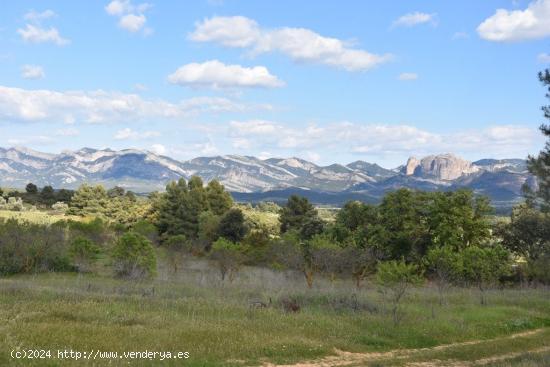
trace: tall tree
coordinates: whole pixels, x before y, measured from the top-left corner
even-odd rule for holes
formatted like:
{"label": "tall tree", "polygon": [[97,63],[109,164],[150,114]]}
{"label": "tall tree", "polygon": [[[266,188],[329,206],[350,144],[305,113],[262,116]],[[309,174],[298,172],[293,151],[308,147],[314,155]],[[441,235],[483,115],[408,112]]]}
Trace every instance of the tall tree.
{"label": "tall tree", "polygon": [[218,232],[219,236],[224,238],[233,242],[238,242],[242,240],[246,234],[247,230],[245,223],[245,219],[243,214],[241,210],[237,208],[233,208],[228,211],[222,216],[218,226]]}
{"label": "tall tree", "polygon": [[25,188],[27,193],[30,194],[36,194],[38,191],[38,187],[34,184],[32,183],[28,183]]}
{"label": "tall tree", "polygon": [[[281,233],[284,233],[290,230],[295,230],[299,232],[303,229],[306,224],[317,223],[318,215],[317,211],[309,201],[307,198],[294,195],[289,197],[289,198],[285,206],[281,208],[279,220],[281,227]],[[307,236],[311,235],[308,230]]]}
{"label": "tall tree", "polygon": [[[546,144],[543,150],[539,152],[538,156],[529,156],[528,161],[528,169],[533,175],[537,177],[538,188],[534,193],[535,198],[539,200],[542,211],[546,212],[550,212],[550,124],[543,124],[540,127],[541,132],[549,139]],[[547,89],[546,97],[550,99],[550,70],[546,69],[545,71],[539,73],[539,78],[542,83]],[[550,104],[542,107],[545,118],[550,120]]]}
{"label": "tall tree", "polygon": [[213,180],[208,183],[206,189],[207,199],[210,210],[216,215],[221,215],[231,208],[233,204],[233,200],[231,196],[217,180]]}

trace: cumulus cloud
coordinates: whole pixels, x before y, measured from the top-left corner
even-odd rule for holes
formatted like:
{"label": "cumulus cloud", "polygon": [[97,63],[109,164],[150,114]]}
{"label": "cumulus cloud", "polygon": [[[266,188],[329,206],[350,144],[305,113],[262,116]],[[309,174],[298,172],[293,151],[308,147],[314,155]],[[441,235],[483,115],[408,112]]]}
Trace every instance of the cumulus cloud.
{"label": "cumulus cloud", "polygon": [[466,130],[447,133],[436,133],[408,125],[360,124],[348,122],[341,122],[320,126],[311,124],[303,128],[290,127],[278,122],[260,120],[230,121],[229,126],[229,135],[234,146],[242,145],[245,138],[249,145],[247,149],[255,148],[286,151],[291,150],[301,152],[305,157],[308,152],[341,153],[343,148],[349,153],[382,157],[387,154],[412,155],[432,154],[450,151],[469,155],[472,151],[480,152],[481,146],[484,154],[488,155],[507,156],[526,153],[537,141],[538,134],[536,129],[523,126],[507,125],[496,125],[483,129]]}
{"label": "cumulus cloud", "polygon": [[530,3],[526,9],[522,10],[514,10],[498,9],[493,15],[486,19],[478,26],[477,31],[480,37],[486,40],[499,42],[508,41],[518,41],[541,38],[550,36],[550,0],[537,0]]}
{"label": "cumulus cloud", "polygon": [[195,97],[174,103],[159,99],[145,99],[136,94],[128,94],[98,90],[94,91],[69,91],[35,90],[0,86],[0,121],[25,122],[60,122],[71,123],[75,122],[98,123],[121,122],[154,119],[176,119],[206,113],[239,112],[270,109],[270,105],[251,105],[240,103],[230,99],[217,97]]}
{"label": "cumulus cloud", "polygon": [[201,63],[192,63],[181,66],[172,74],[168,76],[169,83],[193,87],[207,87],[215,89],[225,88],[256,87],[271,88],[280,87],[285,84],[275,76],[271,74],[265,66],[245,67],[239,65],[227,65],[217,60],[212,60]]}
{"label": "cumulus cloud", "polygon": [[37,65],[23,65],[21,69],[21,76],[26,79],[41,79],[45,77],[45,73],[42,67]]}
{"label": "cumulus cloud", "polygon": [[53,43],[59,46],[63,46],[69,44],[69,40],[61,36],[57,28],[53,27],[46,27],[42,25],[42,21],[55,17],[56,13],[49,9],[42,12],[39,12],[32,10],[26,13],[23,18],[27,21],[24,28],[17,29],[17,33],[20,35],[24,42],[33,43]]}
{"label": "cumulus cloud", "polygon": [[21,28],[17,30],[17,32],[25,42],[32,43],[53,43],[59,46],[63,46],[68,44],[71,42],[67,39],[62,37],[57,29],[53,27],[47,28],[38,25],[26,24],[25,28]]}
{"label": "cumulus cloud", "polygon": [[409,13],[402,16],[397,19],[392,23],[392,27],[410,27],[422,24],[428,23],[433,25],[437,25],[437,13],[425,13],[416,11],[416,12]]}
{"label": "cumulus cloud", "polygon": [[413,81],[418,79],[418,74],[414,73],[406,72],[405,73],[401,73],[398,77],[399,80],[404,81]]}
{"label": "cumulus cloud", "polygon": [[148,3],[144,3],[136,5],[132,4],[129,0],[113,0],[105,7],[105,11],[112,16],[118,17],[118,26],[132,33],[143,31],[143,34],[147,35],[152,33],[152,28],[145,27],[147,19],[144,13],[152,6]]}
{"label": "cumulus cloud", "polygon": [[159,137],[161,134],[157,131],[152,131],[138,132],[133,130],[129,128],[124,128],[124,129],[117,131],[114,137],[117,140],[137,140],[148,139],[156,137]]}
{"label": "cumulus cloud", "polygon": [[287,27],[272,29],[262,29],[257,22],[249,18],[241,16],[233,16],[231,17],[212,17],[197,23],[195,29],[188,37],[192,40],[198,42],[215,42],[228,47],[249,49],[252,55],[273,52],[280,52],[299,62],[316,63],[340,68],[349,71],[364,71],[390,61],[393,57],[389,54],[379,55],[355,48],[349,43],[336,38],[326,37],[308,29]]}

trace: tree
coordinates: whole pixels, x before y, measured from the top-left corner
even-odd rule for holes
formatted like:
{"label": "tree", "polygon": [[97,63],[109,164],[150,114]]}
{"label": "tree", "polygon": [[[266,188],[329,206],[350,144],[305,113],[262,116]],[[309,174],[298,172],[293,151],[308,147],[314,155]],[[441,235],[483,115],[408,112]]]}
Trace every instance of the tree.
{"label": "tree", "polygon": [[166,193],[160,198],[158,225],[160,233],[167,236],[182,234],[187,235],[192,234],[193,230],[190,217],[191,215],[188,209],[189,205],[188,188],[187,183],[183,178],[176,182],[170,182],[166,187]]}
{"label": "tree", "polygon": [[165,236],[181,234],[185,235],[189,239],[194,239],[198,238],[199,226],[199,217],[201,213],[208,210],[207,193],[199,176],[193,176],[188,183],[182,178],[177,182],[170,182],[166,188],[166,192],[161,198],[158,210],[158,222],[159,232]]}
{"label": "tree", "polygon": [[[546,212],[550,212],[550,124],[542,124],[540,127],[541,132],[549,139],[546,143],[545,148],[539,152],[538,156],[528,156],[528,166],[529,172],[533,174],[537,179],[538,189],[533,193],[535,197],[540,204],[542,211]],[[545,71],[539,73],[539,79],[544,86],[547,87],[547,92],[546,97],[550,99],[550,70],[546,69]],[[545,118],[550,120],[550,104],[542,107]]]}
{"label": "tree", "polygon": [[502,226],[498,228],[497,233],[502,239],[502,243],[504,247],[530,261],[534,261],[546,254],[550,254],[550,216],[537,210],[529,205],[524,204],[516,207],[512,211],[510,223]]}
{"label": "tree", "polygon": [[[289,198],[285,206],[281,208],[279,220],[281,227],[281,233],[284,233],[290,230],[296,230],[300,232],[306,223],[309,225],[314,225],[316,229],[319,222],[317,221],[318,215],[316,210],[307,198],[294,195],[289,197]],[[301,234],[307,237],[311,234],[309,230]]]}
{"label": "tree", "polygon": [[156,257],[154,249],[150,241],[142,235],[131,231],[124,234],[117,240],[113,249],[112,256],[116,275],[134,279],[149,278],[156,274]]}
{"label": "tree", "polygon": [[184,255],[189,252],[190,247],[189,243],[184,235],[178,235],[167,238],[163,243],[163,245],[166,249],[168,253],[168,260],[172,265],[174,273],[178,273],[178,264],[183,262]]}
{"label": "tree", "polygon": [[42,203],[50,206],[56,202],[56,197],[55,192],[52,186],[45,186],[41,189],[40,194],[40,202],[43,202]]}
{"label": "tree", "polygon": [[405,189],[400,189],[393,192],[386,194],[378,208],[379,214],[378,224],[372,228],[369,242],[384,253],[387,258],[396,259],[404,258],[410,261],[414,260],[417,261],[424,255],[429,247],[431,238],[430,238],[426,221],[426,194]]}
{"label": "tree", "polygon": [[108,202],[108,198],[105,190],[102,185],[92,186],[83,183],[78,189],[73,196],[69,206],[68,214],[85,216],[88,215],[101,215],[105,213]]}
{"label": "tree", "polygon": [[25,189],[28,194],[37,194],[38,192],[38,188],[35,184],[31,183],[28,183]]}
{"label": "tree", "polygon": [[94,242],[87,238],[83,237],[75,237],[71,242],[69,246],[69,254],[71,257],[74,264],[79,272],[87,272],[90,270],[91,266],[98,258],[101,251],[100,247],[95,244]]}
{"label": "tree", "polygon": [[218,180],[212,180],[207,184],[206,191],[208,204],[210,211],[216,215],[222,215],[233,206],[233,199],[229,193],[225,191],[224,186],[220,184]]}
{"label": "tree", "polygon": [[501,245],[497,245],[490,247],[483,247],[471,246],[464,249],[460,252],[461,272],[462,278],[468,283],[476,286],[480,291],[480,301],[482,305],[486,304],[485,292],[490,286],[494,284],[502,277],[509,274],[510,270],[510,263],[509,254]]}
{"label": "tree", "polygon": [[428,269],[435,277],[436,284],[438,289],[439,299],[439,304],[442,305],[443,301],[444,291],[455,281],[460,277],[461,266],[459,254],[449,245],[445,246],[432,248],[428,253],[425,259],[425,262]]}
{"label": "tree", "polygon": [[215,242],[213,243],[211,251],[209,255],[210,259],[216,262],[217,265],[220,272],[220,277],[223,282],[228,275],[229,280],[232,281],[240,268],[245,261],[245,256],[242,247],[238,244],[230,241],[224,238],[220,238]]}
{"label": "tree", "polygon": [[403,260],[399,261],[392,260],[385,262],[379,262],[376,277],[377,284],[383,288],[383,292],[392,305],[391,311],[394,324],[398,324],[402,316],[399,308],[401,302],[409,289],[422,283],[422,278],[419,274],[418,267],[413,264],[406,264]]}
{"label": "tree", "polygon": [[336,215],[336,223],[341,225],[351,231],[355,231],[369,224],[375,223],[377,219],[376,207],[371,205],[365,204],[358,201],[348,201]]}
{"label": "tree", "polygon": [[114,186],[114,187],[108,190],[107,192],[107,196],[110,198],[121,197],[125,195],[125,189],[121,187],[118,186]]}
{"label": "tree", "polygon": [[242,212],[239,208],[234,208],[226,212],[221,218],[218,227],[218,235],[230,241],[234,242],[238,242],[242,240],[246,234],[247,230],[244,217]]}
{"label": "tree", "polygon": [[472,245],[480,245],[490,238],[490,226],[486,217],[492,212],[488,198],[481,196],[475,196],[471,190],[461,189],[453,192],[437,192],[430,194],[432,200],[429,200],[427,220],[432,241],[434,246],[444,246],[448,245],[457,250]]}

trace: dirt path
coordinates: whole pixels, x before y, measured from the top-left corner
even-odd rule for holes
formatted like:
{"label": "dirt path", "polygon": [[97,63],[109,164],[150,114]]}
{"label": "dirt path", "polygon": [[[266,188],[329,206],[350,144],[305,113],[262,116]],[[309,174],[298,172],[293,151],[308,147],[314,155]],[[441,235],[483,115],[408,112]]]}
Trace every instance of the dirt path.
{"label": "dirt path", "polygon": [[[286,365],[278,365],[267,363],[262,367],[333,367],[346,366],[365,365],[370,362],[382,361],[391,359],[396,360],[408,358],[424,352],[441,351],[448,349],[481,344],[504,340],[529,337],[543,332],[547,328],[541,328],[528,331],[491,339],[469,341],[442,345],[430,348],[408,349],[399,349],[386,352],[358,353],[347,352],[335,349],[335,355],[330,356],[317,360],[301,362],[296,364]],[[528,352],[538,353],[545,352],[550,350],[550,346],[546,346],[535,350],[507,354],[478,360],[474,362],[459,362],[441,361],[437,360],[426,362],[417,362],[407,363],[406,366],[415,367],[442,367],[440,366],[457,367],[481,366],[498,361],[513,358],[523,353]]]}

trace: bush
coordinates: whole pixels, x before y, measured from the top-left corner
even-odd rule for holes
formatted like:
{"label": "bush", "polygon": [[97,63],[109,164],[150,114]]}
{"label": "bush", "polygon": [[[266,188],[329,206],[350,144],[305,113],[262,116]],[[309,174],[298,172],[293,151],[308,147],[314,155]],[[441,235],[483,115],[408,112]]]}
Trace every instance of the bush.
{"label": "bush", "polygon": [[393,260],[379,263],[375,281],[383,288],[383,292],[386,297],[392,304],[392,310],[391,310],[394,323],[398,324],[401,318],[399,307],[400,303],[403,299],[408,289],[413,286],[416,286],[422,283],[422,278],[419,274],[417,265],[412,264],[408,264],[403,261],[404,260],[398,261]]}
{"label": "bush", "polygon": [[127,232],[116,241],[112,254],[114,269],[117,276],[135,279],[148,278],[156,275],[156,257],[154,249],[150,241],[142,235],[134,232]]}
{"label": "bush", "polygon": [[483,247],[471,246],[466,248],[460,252],[461,270],[461,274],[464,281],[472,285],[477,286],[481,293],[481,305],[486,303],[484,295],[486,290],[489,286],[493,285],[502,277],[509,274],[511,269],[510,262],[510,254],[500,244],[493,247]]}
{"label": "bush", "polygon": [[66,271],[71,269],[69,260],[67,254],[67,247],[65,239],[65,227],[61,224],[56,224],[47,226],[25,222],[19,222],[13,218],[7,221],[0,221],[0,274],[8,274],[38,272],[49,271]]}
{"label": "bush", "polygon": [[65,213],[68,209],[69,208],[68,204],[67,204],[63,202],[56,202],[56,203],[52,205],[52,209],[58,212]]}
{"label": "bush", "polygon": [[240,209],[234,208],[226,212],[221,218],[218,227],[218,235],[229,240],[233,242],[238,242],[243,239],[246,234],[247,230],[244,217],[242,212]]}
{"label": "bush", "polygon": [[135,232],[140,234],[144,236],[152,242],[153,244],[158,245],[159,243],[159,238],[158,231],[155,225],[150,222],[145,220],[141,220],[132,225],[131,229]]}
{"label": "bush", "polygon": [[223,238],[219,238],[216,242],[213,243],[210,255],[210,258],[216,262],[220,272],[220,276],[222,281],[228,276],[230,281],[232,281],[245,260],[244,250],[241,245],[235,243]]}
{"label": "bush", "polygon": [[185,254],[192,252],[192,247],[190,243],[184,235],[176,235],[167,238],[163,242],[163,247],[165,247],[168,253],[169,259],[168,259],[171,264],[173,268],[174,273],[177,273],[178,269],[178,264],[182,262]]}
{"label": "bush", "polygon": [[439,294],[439,302],[441,306],[443,303],[443,293],[452,283],[460,279],[461,266],[459,253],[453,250],[453,248],[449,246],[444,246],[442,247],[438,247],[430,250],[424,260],[428,269],[433,275],[435,278]]}
{"label": "bush", "polygon": [[79,272],[88,272],[92,264],[97,260],[99,255],[101,251],[100,247],[93,242],[89,239],[84,237],[77,237],[70,243],[69,248],[69,254],[71,257],[75,266]]}
{"label": "bush", "polygon": [[99,218],[95,218],[94,220],[88,221],[78,221],[68,220],[68,225],[71,238],[84,237],[91,240],[96,244],[100,246],[109,241],[113,235],[106,222],[105,222]]}

